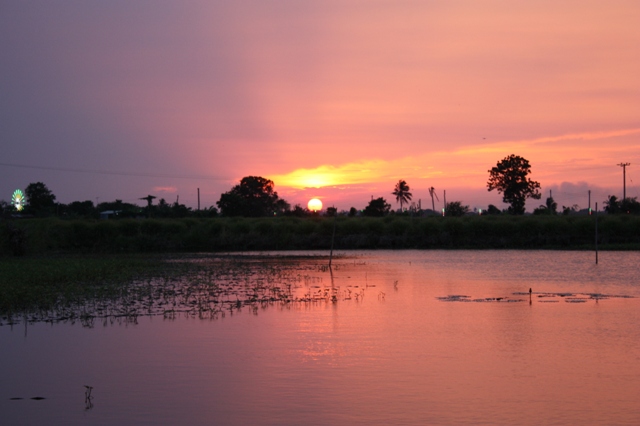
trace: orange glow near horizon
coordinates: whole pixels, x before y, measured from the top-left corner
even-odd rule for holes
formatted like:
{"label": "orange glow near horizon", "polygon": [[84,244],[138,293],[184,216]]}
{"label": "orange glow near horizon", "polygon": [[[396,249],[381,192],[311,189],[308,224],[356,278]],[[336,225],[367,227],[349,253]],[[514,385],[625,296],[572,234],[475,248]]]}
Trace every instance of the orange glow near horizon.
{"label": "orange glow near horizon", "polygon": [[[466,202],[483,209],[490,203],[498,204],[501,198],[496,192],[486,193],[486,182],[489,169],[502,159],[511,154],[519,155],[529,160],[532,167],[531,178],[540,182],[544,188],[568,184],[583,185],[594,175],[605,176],[592,183],[592,190],[599,186],[617,188],[621,182],[621,177],[616,164],[626,158],[625,153],[631,150],[640,150],[640,143],[636,140],[640,132],[639,127],[609,131],[579,133],[500,142],[488,142],[444,150],[417,153],[411,156],[385,159],[367,159],[330,165],[325,164],[314,168],[297,169],[288,173],[269,175],[278,187],[281,195],[303,198],[313,194],[306,191],[325,189],[324,196],[330,195],[340,205],[355,204],[349,194],[360,193],[360,199],[364,199],[365,194],[384,197],[390,200],[393,183],[400,179],[406,180],[414,193],[414,198],[422,200],[423,205],[429,198],[426,191],[431,186],[438,188],[441,198],[443,189],[451,189],[449,200],[475,198]],[[483,198],[494,200],[483,203],[474,199]],[[345,158],[358,157],[345,151]],[[603,189],[602,197],[609,190]],[[537,205],[534,199],[530,205]],[[633,184],[630,179],[626,185]],[[584,200],[578,201],[586,206]],[[476,194],[469,198],[470,193]]]}
{"label": "orange glow near horizon", "polygon": [[309,169],[298,169],[288,173],[273,176],[272,180],[279,185],[298,189],[327,187],[345,185],[361,184],[375,182],[378,177],[375,173],[388,164],[382,160],[364,161],[338,165],[321,165],[315,168]]}
{"label": "orange glow near horizon", "polygon": [[[534,178],[543,179],[555,172],[550,169],[562,166],[565,170],[564,181],[578,181],[586,179],[577,178],[573,166],[579,170],[609,167],[615,172],[616,155],[631,149],[640,149],[640,142],[636,142],[634,136],[640,135],[640,129],[625,129],[617,131],[585,133],[545,137],[528,140],[519,140],[472,145],[448,151],[442,150],[386,160],[378,159],[363,160],[334,165],[322,165],[315,168],[297,169],[289,173],[273,175],[272,179],[280,186],[298,189],[330,187],[345,185],[357,185],[392,182],[396,179],[437,181],[448,185],[475,184],[484,185],[487,178],[487,171],[501,159],[511,154],[521,155],[531,161]],[[562,182],[556,179],[545,184],[558,184]],[[552,147],[554,156],[547,155]]]}

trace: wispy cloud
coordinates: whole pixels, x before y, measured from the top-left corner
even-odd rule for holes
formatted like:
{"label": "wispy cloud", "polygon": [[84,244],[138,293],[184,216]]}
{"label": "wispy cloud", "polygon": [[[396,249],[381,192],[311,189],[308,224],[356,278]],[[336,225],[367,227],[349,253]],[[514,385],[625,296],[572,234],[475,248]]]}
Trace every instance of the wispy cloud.
{"label": "wispy cloud", "polygon": [[177,187],[173,186],[157,186],[153,188],[154,191],[164,193],[175,193],[178,191]]}
{"label": "wispy cloud", "polygon": [[[640,134],[640,128],[633,128],[607,131],[575,133],[519,140],[513,140],[469,146],[450,150],[442,150],[390,159],[368,159],[336,165],[323,165],[313,168],[300,168],[287,173],[271,176],[278,185],[298,189],[370,184],[380,182],[392,182],[398,179],[409,179],[427,181],[445,179],[451,184],[464,185],[472,177],[482,184],[488,169],[503,157],[512,154],[524,156],[540,171],[540,163],[550,166],[557,164],[563,166],[564,180],[570,179],[573,169],[580,170],[604,167],[609,158],[620,150],[626,150],[639,144],[629,136]],[[614,140],[618,143],[607,143],[584,145],[584,141],[609,141]],[[564,142],[561,146],[554,147],[553,155],[549,155],[549,144]],[[547,174],[552,175],[556,170],[546,170]]]}
{"label": "wispy cloud", "polygon": [[528,139],[502,141],[494,143],[476,145],[460,148],[453,153],[459,155],[470,155],[482,153],[505,152],[510,150],[535,147],[538,145],[543,145],[558,142],[590,140],[600,140],[621,137],[640,133],[640,128],[633,128],[629,129],[624,129],[608,131],[574,133]]}

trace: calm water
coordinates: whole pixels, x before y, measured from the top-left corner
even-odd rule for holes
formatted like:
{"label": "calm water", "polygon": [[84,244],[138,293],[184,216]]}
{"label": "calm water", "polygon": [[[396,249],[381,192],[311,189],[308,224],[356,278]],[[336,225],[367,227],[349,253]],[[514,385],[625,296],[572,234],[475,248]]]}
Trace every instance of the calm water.
{"label": "calm water", "polygon": [[[600,253],[600,264],[595,266],[592,252],[451,251],[380,251],[358,253],[358,257],[338,260],[332,283],[343,294],[362,295],[332,302],[277,304],[253,312],[247,309],[210,320],[180,317],[170,320],[157,317],[139,319],[137,323],[84,328],[77,324],[0,326],[0,423],[10,425],[62,424],[69,425],[189,424],[193,425],[298,424],[316,425],[425,424],[579,424],[640,425],[640,290],[639,253]],[[330,272],[317,270],[300,291],[315,292],[332,285]],[[503,298],[501,302],[467,302],[438,300],[448,295],[465,295],[468,299]],[[93,406],[86,407],[84,385],[93,386]],[[588,298],[590,293],[624,296],[596,300]],[[529,304],[529,287],[535,292]],[[551,293],[572,293],[562,297]]]}

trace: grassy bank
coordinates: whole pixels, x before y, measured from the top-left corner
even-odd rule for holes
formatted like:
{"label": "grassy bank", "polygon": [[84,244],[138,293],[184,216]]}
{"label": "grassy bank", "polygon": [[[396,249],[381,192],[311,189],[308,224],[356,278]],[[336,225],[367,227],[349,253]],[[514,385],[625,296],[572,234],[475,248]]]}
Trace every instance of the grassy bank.
{"label": "grassy bank", "polygon": [[[416,218],[396,216],[381,218],[341,217],[337,219],[320,217],[304,218],[287,217],[255,218],[161,219],[97,221],[49,219],[30,219],[0,223],[0,255],[5,256],[62,253],[150,253],[173,252],[330,249],[335,222],[335,249],[457,249],[461,248],[482,249],[494,248],[527,249],[591,249],[594,244],[595,221],[593,216],[500,216],[426,217]],[[599,244],[602,249],[640,249],[640,217],[624,215],[617,216],[599,215]]]}

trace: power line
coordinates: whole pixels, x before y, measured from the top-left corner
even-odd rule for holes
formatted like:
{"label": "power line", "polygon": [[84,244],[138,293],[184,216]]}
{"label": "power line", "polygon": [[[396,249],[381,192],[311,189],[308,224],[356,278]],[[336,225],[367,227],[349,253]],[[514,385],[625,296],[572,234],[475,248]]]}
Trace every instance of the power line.
{"label": "power line", "polygon": [[63,172],[109,175],[119,176],[142,177],[165,178],[180,179],[203,180],[222,180],[224,181],[232,179],[222,177],[212,176],[205,176],[199,175],[185,176],[165,174],[157,174],[134,172],[121,172],[102,170],[75,169],[69,168],[52,167],[44,166],[35,166],[22,164],[0,163],[0,166],[44,170]]}

